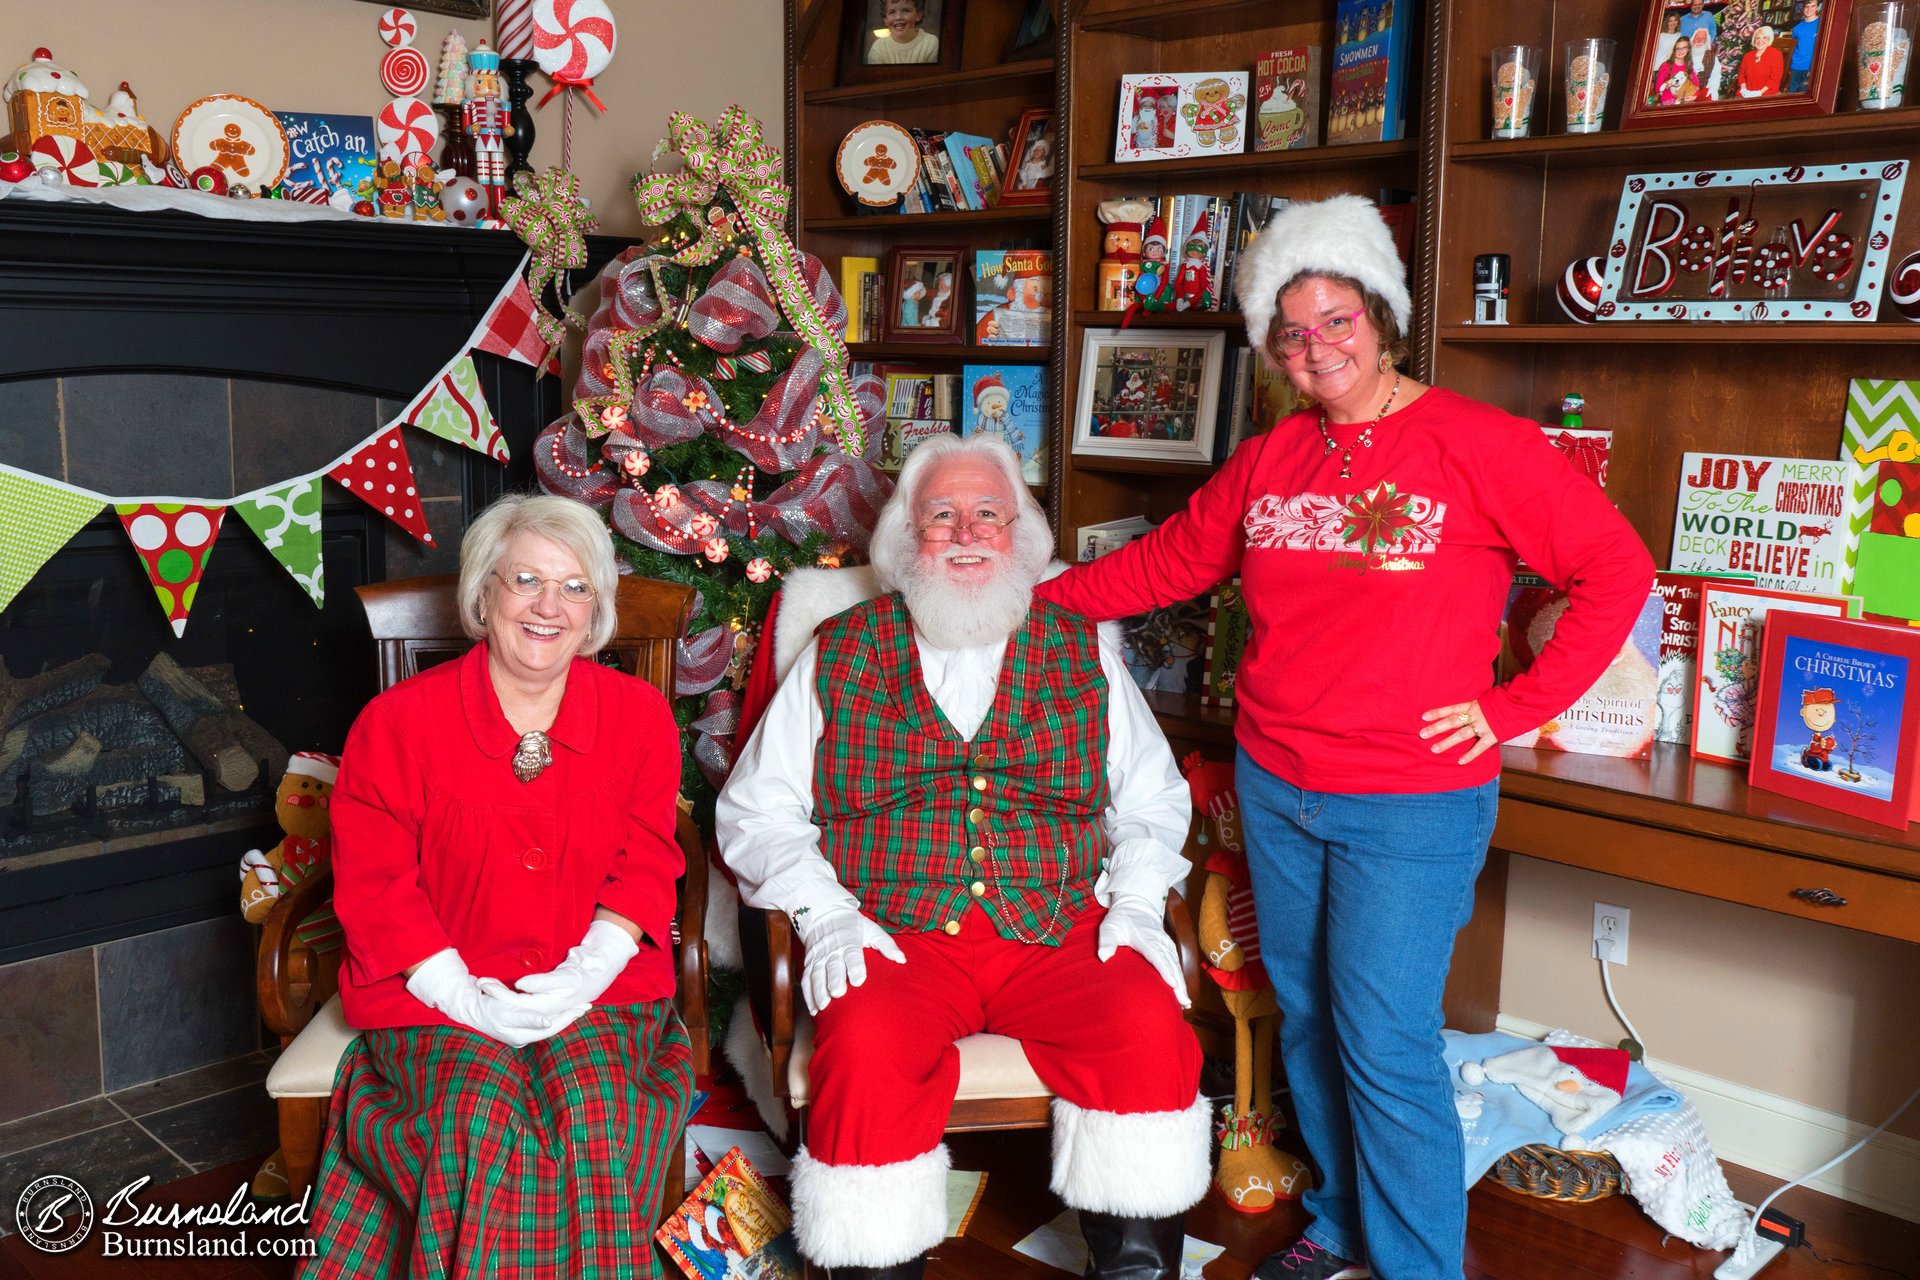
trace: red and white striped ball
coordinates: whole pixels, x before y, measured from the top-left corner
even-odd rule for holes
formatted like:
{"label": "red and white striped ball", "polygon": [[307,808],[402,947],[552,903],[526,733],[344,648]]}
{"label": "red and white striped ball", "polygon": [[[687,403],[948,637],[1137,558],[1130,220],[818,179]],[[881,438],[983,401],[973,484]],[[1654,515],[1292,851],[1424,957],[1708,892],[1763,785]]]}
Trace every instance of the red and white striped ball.
{"label": "red and white striped ball", "polygon": [[1909,322],[1920,322],[1920,251],[1915,251],[1902,259],[1894,268],[1888,281],[1887,298],[1894,311]]}
{"label": "red and white striped ball", "polygon": [[1556,298],[1565,314],[1575,322],[1584,324],[1593,322],[1600,301],[1605,264],[1602,258],[1595,256],[1573,262],[1565,270],[1556,285]]}

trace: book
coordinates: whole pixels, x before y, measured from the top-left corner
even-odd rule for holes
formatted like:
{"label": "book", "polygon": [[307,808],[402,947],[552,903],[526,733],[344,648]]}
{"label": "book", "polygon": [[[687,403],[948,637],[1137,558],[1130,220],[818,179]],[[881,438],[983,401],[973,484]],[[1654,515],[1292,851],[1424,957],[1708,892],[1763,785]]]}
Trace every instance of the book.
{"label": "book", "polygon": [[866,309],[866,277],[880,273],[880,261],[875,258],[848,255],[841,259],[840,281],[841,291],[849,311],[846,340],[850,342],[871,341],[875,332],[871,326],[873,317]]}
{"label": "book", "polygon": [[1849,465],[1845,461],[1688,452],[1683,458],[1669,567],[1677,571],[1754,574],[1759,585],[1774,590],[1833,592],[1844,581],[1850,533],[1846,513]]}
{"label": "book", "polygon": [[1250,346],[1241,346],[1230,351],[1224,377],[1219,414],[1220,429],[1216,432],[1215,462],[1224,462],[1247,436],[1252,420],[1252,367],[1256,357]]}
{"label": "book", "polygon": [[1693,709],[1693,755],[1727,763],[1744,763],[1750,756],[1763,631],[1767,616],[1783,612],[1815,614],[1841,618],[1858,617],[1859,597],[1814,595],[1747,584],[1710,581],[1703,584]]}
{"label": "book", "polygon": [[934,408],[933,374],[927,371],[891,369],[883,373],[886,390],[886,415],[890,418],[924,418],[933,416]]}
{"label": "book", "polygon": [[1662,615],[1658,673],[1656,740],[1690,746],[1692,738],[1693,694],[1699,640],[1701,589],[1706,582],[1716,580],[1700,574],[1663,571],[1656,574],[1654,593],[1660,598]]}
{"label": "book", "polygon": [[1042,365],[968,365],[964,366],[960,378],[966,389],[966,402],[961,406],[960,435],[969,436],[983,431],[1000,433],[1021,458],[1023,479],[1034,486],[1045,482],[1046,367]]}
{"label": "book", "polygon": [[1337,0],[1335,14],[1336,44],[1326,116],[1326,142],[1331,145],[1399,140],[1405,135],[1404,102],[1406,93],[1409,34],[1409,6],[1405,0]]}
{"label": "book", "polygon": [[[1565,710],[1542,725],[1508,740],[1513,745],[1626,758],[1648,757],[1655,737],[1657,677],[1662,619],[1661,598],[1651,591],[1618,655],[1592,687]],[[1509,596],[1502,627],[1500,677],[1503,682],[1529,669],[1552,637],[1556,624],[1568,607],[1567,594],[1529,575],[1517,575]]]}
{"label": "book", "polygon": [[1254,132],[1253,151],[1264,152],[1311,147],[1319,144],[1321,51],[1317,45],[1270,50],[1256,55],[1251,108]]}
{"label": "book", "polygon": [[1286,198],[1262,193],[1235,192],[1230,203],[1232,211],[1229,223],[1229,239],[1225,270],[1216,292],[1223,310],[1239,309],[1236,289],[1239,256],[1252,239],[1264,230],[1273,213],[1292,202]]}
{"label": "book", "polygon": [[803,1268],[791,1229],[791,1213],[736,1146],[728,1151],[679,1207],[660,1225],[654,1237],[689,1280],[802,1280]]}
{"label": "book", "polygon": [[1240,578],[1236,577],[1213,591],[1210,598],[1205,657],[1205,673],[1200,696],[1203,702],[1220,705],[1233,705],[1238,668],[1250,633],[1250,619]]}
{"label": "book", "polygon": [[945,136],[944,145],[946,149],[948,164],[956,176],[968,209],[977,210],[991,208],[992,196],[997,194],[997,185],[983,181],[983,173],[976,163],[976,155],[982,148],[991,151],[992,138],[955,131],[950,131]]}
{"label": "book", "polygon": [[1052,254],[1049,249],[975,250],[973,263],[976,343],[987,346],[1045,346],[1050,340],[1052,313]]}
{"label": "book", "polygon": [[935,418],[896,417],[888,416],[878,468],[887,471],[898,471],[915,446],[927,438],[947,433],[951,430],[951,423]]}
{"label": "book", "polygon": [[283,180],[286,184],[353,192],[373,177],[377,142],[372,117],[346,114],[275,111],[274,116],[282,126],[287,140],[287,165]]}
{"label": "book", "polygon": [[1131,516],[1079,527],[1076,531],[1076,559],[1084,563],[1119,548],[1136,538],[1152,531],[1155,526],[1143,516]]}

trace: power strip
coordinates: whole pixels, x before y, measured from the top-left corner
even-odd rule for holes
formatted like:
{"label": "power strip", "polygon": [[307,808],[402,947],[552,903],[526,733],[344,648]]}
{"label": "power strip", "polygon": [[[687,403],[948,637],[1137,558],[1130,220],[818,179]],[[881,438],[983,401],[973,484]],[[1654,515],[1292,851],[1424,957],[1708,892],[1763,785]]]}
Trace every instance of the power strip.
{"label": "power strip", "polygon": [[1758,1239],[1749,1235],[1742,1238],[1741,1245],[1712,1273],[1715,1280],[1749,1280],[1785,1250],[1777,1241]]}

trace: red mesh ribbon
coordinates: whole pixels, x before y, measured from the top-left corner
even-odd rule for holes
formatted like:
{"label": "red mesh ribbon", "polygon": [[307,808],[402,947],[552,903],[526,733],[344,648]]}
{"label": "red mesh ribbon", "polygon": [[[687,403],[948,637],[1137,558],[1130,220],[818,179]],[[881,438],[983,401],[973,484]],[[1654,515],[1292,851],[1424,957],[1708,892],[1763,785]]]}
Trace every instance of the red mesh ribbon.
{"label": "red mesh ribbon", "polygon": [[768,497],[766,505],[772,509],[772,518],[766,522],[781,536],[797,544],[813,532],[824,532],[863,548],[879,510],[892,491],[893,480],[876,470],[868,460],[837,452],[817,456],[802,464],[792,479]]}
{"label": "red mesh ribbon", "polygon": [[802,347],[786,370],[769,391],[757,416],[743,428],[719,427],[716,433],[732,448],[746,457],[760,470],[779,474],[791,470],[814,453],[820,434],[817,412],[820,401],[819,387],[825,360],[813,347]]}
{"label": "red mesh ribbon", "polygon": [[780,313],[769,282],[760,267],[749,257],[736,257],[712,277],[706,291],[691,305],[687,330],[698,340],[719,353],[730,354],[746,342],[763,338],[779,327]]}
{"label": "red mesh ribbon", "polygon": [[657,368],[645,379],[632,399],[630,417],[635,434],[650,447],[658,448],[694,439],[707,430],[711,421],[710,416],[688,405],[687,400],[703,397],[707,403],[718,405],[718,393],[703,379],[689,375],[676,368]]}
{"label": "red mesh ribbon", "polygon": [[717,788],[723,785],[732,767],[734,756],[734,737],[738,727],[741,698],[739,693],[729,688],[719,688],[709,693],[700,716],[688,725],[696,733],[693,752],[697,764],[710,783]]}
{"label": "red mesh ribbon", "polygon": [[577,421],[570,415],[556,421],[540,434],[533,449],[536,474],[543,488],[550,493],[574,499],[604,511],[621,490],[617,478],[598,463],[598,449],[579,427]]}
{"label": "red mesh ribbon", "polygon": [[710,690],[725,677],[734,653],[734,632],[727,626],[715,626],[691,636],[679,642],[674,693],[676,697],[700,694]]}

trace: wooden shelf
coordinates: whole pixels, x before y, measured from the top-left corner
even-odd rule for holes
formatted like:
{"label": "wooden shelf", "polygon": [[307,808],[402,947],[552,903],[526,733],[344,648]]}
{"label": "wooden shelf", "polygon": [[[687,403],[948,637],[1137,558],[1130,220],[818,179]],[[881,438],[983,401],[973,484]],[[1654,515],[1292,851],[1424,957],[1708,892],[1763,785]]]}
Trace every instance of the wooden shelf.
{"label": "wooden shelf", "polygon": [[[1240,312],[1187,311],[1181,312],[1138,313],[1128,329],[1162,327],[1208,329],[1218,328],[1229,329],[1243,327],[1246,321]],[[1100,328],[1117,328],[1126,313],[1122,311],[1091,310],[1072,312],[1072,321],[1077,325]]]}
{"label": "wooden shelf", "polygon": [[1168,736],[1192,738],[1210,742],[1230,743],[1233,739],[1234,707],[1201,702],[1197,696],[1158,690],[1145,690],[1143,696]]}
{"label": "wooden shelf", "polygon": [[973,211],[909,214],[887,214],[802,218],[801,234],[825,231],[864,231],[884,233],[909,228],[945,228],[1009,223],[1048,222],[1052,215],[1051,207],[1043,206],[1021,206]]}
{"label": "wooden shelf", "polygon": [[909,76],[880,82],[809,90],[803,95],[806,106],[871,104],[877,107],[897,100],[910,100],[914,106],[943,106],[963,101],[1004,96],[1026,84],[1048,98],[1055,67],[1051,58],[1026,60],[985,68]]}
{"label": "wooden shelf", "polygon": [[990,363],[1046,363],[1050,358],[1052,349],[1043,347],[986,346],[976,344],[897,342],[857,342],[847,344],[849,355],[856,359],[932,358]]}
{"label": "wooden shelf", "polygon": [[1440,342],[1452,344],[1558,345],[1635,344],[1738,344],[1910,346],[1920,345],[1920,324],[1836,322],[1832,323],[1724,323],[1703,321],[1666,323],[1646,322],[1597,322],[1592,324],[1444,325],[1437,330]]}
{"label": "wooden shelf", "polygon": [[1158,476],[1162,478],[1190,478],[1195,481],[1204,480],[1214,472],[1216,464],[1209,462],[1191,462],[1154,458],[1133,458],[1099,455],[1073,454],[1073,468],[1079,471]]}
{"label": "wooden shelf", "polygon": [[1304,0],[1192,0],[1171,6],[1162,0],[1158,3],[1140,3],[1086,18],[1079,27],[1083,33],[1111,33],[1158,41],[1179,40],[1247,33],[1282,24],[1323,21],[1327,6]]}
{"label": "wooden shelf", "polygon": [[1120,163],[1079,164],[1074,172],[1080,180],[1138,179],[1144,181],[1165,177],[1252,176],[1292,171],[1303,172],[1332,169],[1349,169],[1366,165],[1410,164],[1417,158],[1418,144],[1413,138],[1390,142],[1316,147],[1297,150],[1219,155]]}
{"label": "wooden shelf", "polygon": [[[1552,168],[1646,165],[1676,162],[1751,160],[1764,164],[1786,154],[1797,156],[1818,149],[1818,163],[1838,159],[1889,159],[1906,152],[1920,126],[1920,107],[1877,112],[1853,112],[1829,116],[1648,129],[1605,131],[1587,135],[1565,134],[1510,140],[1477,140],[1452,143],[1447,158],[1454,163],[1493,163]],[[1837,147],[1888,147],[1888,155],[1835,156]]]}

